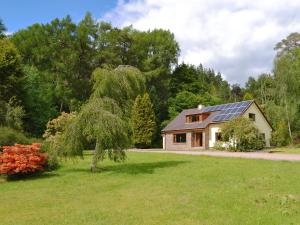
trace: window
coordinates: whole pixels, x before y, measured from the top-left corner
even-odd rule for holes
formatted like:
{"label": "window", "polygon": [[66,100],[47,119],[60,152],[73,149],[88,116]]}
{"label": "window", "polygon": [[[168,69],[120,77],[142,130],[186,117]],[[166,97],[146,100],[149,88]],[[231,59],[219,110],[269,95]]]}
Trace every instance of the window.
{"label": "window", "polygon": [[179,134],[174,134],[173,138],[173,142],[176,143],[186,143],[186,133],[177,133]]}
{"label": "window", "polygon": [[249,113],[249,118],[251,121],[255,121],[255,114],[253,113]]}
{"label": "window", "polygon": [[215,135],[215,141],[222,141],[222,136],[221,132],[216,132]]}
{"label": "window", "polygon": [[200,121],[200,115],[196,114],[194,115],[192,115],[186,116],[186,121],[187,123],[198,122]]}
{"label": "window", "polygon": [[192,116],[191,120],[192,118],[192,122],[198,122],[199,120],[199,115],[192,115],[191,118]]}

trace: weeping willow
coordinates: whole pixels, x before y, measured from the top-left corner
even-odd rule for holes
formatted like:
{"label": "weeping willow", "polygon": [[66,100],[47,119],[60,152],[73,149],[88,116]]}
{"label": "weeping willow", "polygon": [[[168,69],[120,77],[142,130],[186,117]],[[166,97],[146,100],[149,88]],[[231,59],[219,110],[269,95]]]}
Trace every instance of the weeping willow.
{"label": "weeping willow", "polygon": [[52,146],[60,157],[74,157],[83,155],[84,143],[88,141],[95,143],[94,154],[92,161],[91,170],[94,171],[98,168],[98,162],[106,158],[118,162],[122,161],[126,158],[125,149],[129,146],[130,142],[129,134],[130,134],[128,115],[132,107],[133,102],[137,95],[142,94],[145,90],[145,81],[142,73],[133,67],[123,66],[114,70],[98,69],[93,73],[94,81],[93,92],[90,98],[81,108],[76,117],[69,122],[64,130],[65,131],[53,140]]}

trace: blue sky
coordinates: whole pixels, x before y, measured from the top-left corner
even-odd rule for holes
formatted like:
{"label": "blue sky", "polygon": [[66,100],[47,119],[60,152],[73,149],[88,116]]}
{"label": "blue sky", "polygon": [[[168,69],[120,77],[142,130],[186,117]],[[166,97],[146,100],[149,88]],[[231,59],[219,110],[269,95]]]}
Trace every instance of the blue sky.
{"label": "blue sky", "polygon": [[0,0],[0,17],[6,25],[8,32],[14,32],[20,29],[25,28],[30,25],[34,23],[45,23],[50,21],[55,18],[61,18],[69,14],[72,17],[73,21],[77,22],[82,19],[86,12],[89,11],[93,14],[94,17],[99,18],[105,15],[105,13],[113,9],[117,4],[117,0]]}

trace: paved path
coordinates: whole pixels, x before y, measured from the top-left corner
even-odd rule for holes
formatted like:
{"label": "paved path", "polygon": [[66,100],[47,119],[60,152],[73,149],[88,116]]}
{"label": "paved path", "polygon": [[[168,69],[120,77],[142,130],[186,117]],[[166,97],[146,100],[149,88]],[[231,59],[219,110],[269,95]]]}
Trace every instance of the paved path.
{"label": "paved path", "polygon": [[144,150],[132,149],[128,151],[132,151],[134,152],[159,153],[180,154],[188,155],[192,155],[220,157],[224,157],[243,158],[260,159],[271,160],[275,160],[294,161],[300,161],[300,154],[286,154],[276,153],[256,152],[232,152],[212,151],[181,151],[151,150]]}

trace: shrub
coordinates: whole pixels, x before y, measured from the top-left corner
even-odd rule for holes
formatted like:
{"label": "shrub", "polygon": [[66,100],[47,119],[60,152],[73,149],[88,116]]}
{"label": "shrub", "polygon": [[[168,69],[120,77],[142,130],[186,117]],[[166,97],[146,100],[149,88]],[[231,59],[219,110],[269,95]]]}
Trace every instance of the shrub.
{"label": "shrub", "polygon": [[30,140],[22,133],[11,128],[7,127],[0,127],[0,146],[8,146],[13,145],[17,143],[22,144],[30,144]]}
{"label": "shrub", "polygon": [[222,139],[226,141],[231,144],[230,150],[235,151],[243,151],[260,150],[264,148],[265,146],[265,140],[264,140],[262,135],[260,135],[259,131],[249,119],[243,117],[239,117],[225,123],[222,128]]}
{"label": "shrub", "polygon": [[30,145],[24,145],[16,144],[13,146],[3,146],[3,151],[0,155],[0,174],[9,176],[14,175],[18,175],[31,174],[43,171],[46,161],[46,153],[40,153],[39,150],[41,145],[38,143],[34,143]]}

